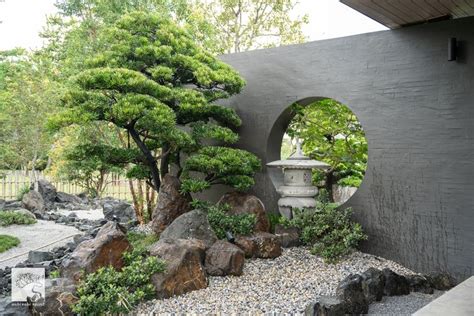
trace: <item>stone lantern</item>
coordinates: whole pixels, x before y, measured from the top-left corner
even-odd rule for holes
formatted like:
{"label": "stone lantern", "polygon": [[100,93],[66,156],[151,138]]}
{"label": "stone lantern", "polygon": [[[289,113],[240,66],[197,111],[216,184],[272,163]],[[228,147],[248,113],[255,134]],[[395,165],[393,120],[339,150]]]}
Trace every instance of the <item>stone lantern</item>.
{"label": "stone lantern", "polygon": [[278,202],[279,210],[280,214],[290,219],[292,218],[292,208],[305,209],[314,209],[316,206],[316,201],[314,197],[318,194],[318,189],[312,185],[312,169],[327,169],[331,166],[323,162],[311,159],[303,154],[299,140],[297,139],[296,145],[297,147],[296,152],[287,159],[283,160],[274,161],[267,164],[268,167],[275,167],[282,168],[284,175],[284,185],[277,188],[277,191],[281,196]]}

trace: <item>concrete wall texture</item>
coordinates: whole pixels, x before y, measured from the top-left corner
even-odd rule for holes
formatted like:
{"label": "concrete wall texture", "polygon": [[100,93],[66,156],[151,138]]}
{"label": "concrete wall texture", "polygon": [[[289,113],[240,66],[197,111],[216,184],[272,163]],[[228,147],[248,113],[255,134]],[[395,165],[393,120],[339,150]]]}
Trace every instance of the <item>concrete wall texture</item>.
{"label": "concrete wall texture", "polygon": [[[294,101],[308,102],[322,98],[332,98],[345,104],[357,115],[365,130],[369,148],[368,168],[362,185],[345,205],[353,207],[356,219],[362,224],[370,239],[361,246],[365,251],[397,261],[419,272],[442,271],[450,272],[462,280],[473,273],[474,250],[474,17],[303,44],[222,56],[222,59],[235,67],[248,82],[244,92],[230,100],[230,106],[234,107],[243,120],[239,146],[257,154],[264,163],[279,159],[282,136],[291,118],[288,108]],[[274,185],[280,181],[281,173],[265,168],[257,177],[253,193],[262,199],[269,211],[276,211],[277,196]],[[458,61],[447,62],[447,46],[449,37],[456,37],[460,42]]]}

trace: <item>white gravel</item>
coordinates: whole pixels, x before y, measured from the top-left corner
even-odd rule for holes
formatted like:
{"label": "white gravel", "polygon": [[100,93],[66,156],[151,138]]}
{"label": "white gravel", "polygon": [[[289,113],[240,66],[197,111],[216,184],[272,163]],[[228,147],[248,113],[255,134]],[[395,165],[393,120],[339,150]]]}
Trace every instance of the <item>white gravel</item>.
{"label": "white gravel", "polygon": [[0,234],[5,234],[14,236],[20,239],[20,244],[16,247],[10,249],[0,254],[0,268],[3,268],[7,266],[14,266],[18,263],[25,261],[28,257],[28,252],[43,246],[47,246],[39,250],[48,251],[55,247],[64,245],[73,239],[72,235],[83,234],[83,233],[74,227],[58,224],[51,221],[38,220],[37,223],[30,225],[12,225],[4,227],[0,227]]}
{"label": "white gravel", "polygon": [[79,219],[99,220],[104,218],[104,215],[102,209],[82,210],[72,210],[74,211],[61,209],[54,212],[61,215],[66,216],[70,215],[71,213],[75,213]]}
{"label": "white gravel", "polygon": [[321,258],[310,254],[309,249],[303,247],[284,249],[282,256],[275,259],[260,259],[246,260],[243,275],[239,277],[209,277],[209,288],[188,293],[184,295],[163,300],[153,300],[139,306],[135,312],[137,314],[148,314],[152,313],[163,314],[173,313],[178,314],[184,313],[197,315],[216,314],[226,315],[231,313],[238,314],[256,315],[268,313],[281,313],[302,314],[308,303],[316,299],[317,295],[334,295],[338,282],[351,273],[361,273],[370,267],[382,269],[387,267],[400,274],[412,274],[415,273],[394,262],[381,258],[359,252],[355,252],[337,264],[325,264]]}
{"label": "white gravel", "polygon": [[369,311],[368,315],[394,315],[398,316],[403,315],[411,315],[429,303],[433,300],[445,293],[444,291],[436,291],[432,294],[425,294],[417,292],[413,292],[408,295],[400,296],[384,296],[380,302],[376,302],[370,305]]}

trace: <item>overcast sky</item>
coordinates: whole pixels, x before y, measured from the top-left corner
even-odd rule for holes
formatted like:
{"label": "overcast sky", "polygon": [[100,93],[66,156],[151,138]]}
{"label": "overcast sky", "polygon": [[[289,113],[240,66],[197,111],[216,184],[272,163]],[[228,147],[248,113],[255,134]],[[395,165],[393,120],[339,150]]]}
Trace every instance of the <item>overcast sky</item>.
{"label": "overcast sky", "polygon": [[[311,41],[382,30],[387,28],[342,4],[337,0],[299,0],[299,4],[296,13],[300,15],[308,14],[310,22],[304,29],[305,34]],[[41,46],[42,42],[38,35],[46,21],[46,16],[55,13],[55,0],[0,0],[0,50],[10,49],[16,47],[33,48],[37,48]]]}

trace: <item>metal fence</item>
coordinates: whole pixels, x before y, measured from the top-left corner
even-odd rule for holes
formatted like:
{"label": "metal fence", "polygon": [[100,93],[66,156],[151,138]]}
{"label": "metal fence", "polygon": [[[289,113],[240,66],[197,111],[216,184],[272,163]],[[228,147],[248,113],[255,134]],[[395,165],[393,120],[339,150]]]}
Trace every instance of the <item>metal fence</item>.
{"label": "metal fence", "polygon": [[[17,199],[17,198],[25,188],[29,188],[34,179],[45,179],[51,182],[55,186],[58,191],[74,194],[78,194],[84,192],[84,188],[68,181],[59,181],[40,171],[36,171],[36,176],[30,171],[26,172],[21,170],[4,170],[0,172],[0,199],[8,200]],[[128,200],[132,199],[129,187],[128,179],[116,174],[110,174],[108,184],[102,196],[108,196],[120,199]]]}

